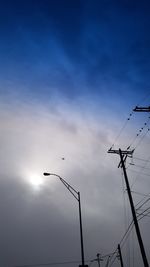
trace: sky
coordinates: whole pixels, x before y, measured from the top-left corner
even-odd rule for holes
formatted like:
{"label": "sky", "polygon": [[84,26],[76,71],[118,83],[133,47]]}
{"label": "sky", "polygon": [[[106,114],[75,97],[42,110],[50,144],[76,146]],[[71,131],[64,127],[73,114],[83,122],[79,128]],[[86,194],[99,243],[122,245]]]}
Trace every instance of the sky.
{"label": "sky", "polygon": [[[121,170],[118,166],[119,162],[119,155],[106,153],[109,148],[118,149],[135,149],[133,158],[127,159],[126,165],[133,196],[143,240],[147,256],[150,262],[149,221],[148,214],[142,218],[149,210],[150,184],[148,174],[150,169],[149,142],[150,122],[149,113],[132,112],[135,106],[149,107],[150,103],[150,54],[149,19],[150,5],[149,1],[85,0],[6,0],[0,2],[0,265],[4,267],[27,266],[56,266],[75,267],[81,263],[78,203],[75,199],[56,176],[43,176],[43,172],[52,172],[62,177],[81,194],[84,247],[85,259],[90,267],[98,266],[94,260],[99,252],[103,258],[102,266],[106,265],[107,255],[116,251],[117,246],[120,242],[125,266],[143,266],[134,226],[131,231],[128,239],[121,241],[132,219],[126,188]],[[110,266],[120,266],[119,259],[114,260],[116,255],[111,259]]]}

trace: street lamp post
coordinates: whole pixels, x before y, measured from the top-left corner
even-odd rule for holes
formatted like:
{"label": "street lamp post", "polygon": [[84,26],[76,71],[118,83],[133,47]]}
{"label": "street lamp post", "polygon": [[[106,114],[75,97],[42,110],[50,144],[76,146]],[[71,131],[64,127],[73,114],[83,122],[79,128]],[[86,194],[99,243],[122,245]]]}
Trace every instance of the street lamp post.
{"label": "street lamp post", "polygon": [[80,231],[80,235],[81,249],[81,253],[82,265],[79,265],[83,267],[88,267],[88,265],[85,265],[84,254],[83,236],[82,225],[81,207],[80,194],[81,193],[77,191],[68,183],[60,176],[54,173],[50,173],[44,172],[43,175],[46,176],[50,176],[50,175],[58,177],[60,180],[64,185],[70,192],[78,202],[79,206],[79,215]]}

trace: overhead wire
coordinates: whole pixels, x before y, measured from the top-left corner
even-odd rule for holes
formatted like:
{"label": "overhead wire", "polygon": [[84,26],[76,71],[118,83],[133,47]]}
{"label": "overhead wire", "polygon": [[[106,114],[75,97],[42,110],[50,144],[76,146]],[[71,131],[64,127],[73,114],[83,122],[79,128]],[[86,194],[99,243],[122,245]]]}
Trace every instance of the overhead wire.
{"label": "overhead wire", "polygon": [[[121,239],[119,243],[122,249],[123,247],[124,246],[126,241],[129,236],[129,235],[131,232],[134,226],[134,224],[133,220],[132,220],[129,225],[126,231]],[[117,257],[117,254],[114,259],[113,256],[110,260],[110,262],[111,262],[109,266],[111,267],[114,263]],[[147,216],[144,214],[143,215],[140,219],[139,217],[143,214],[138,214],[140,215],[137,215],[138,221],[140,221],[143,217]],[[117,251],[117,249],[116,249],[113,255],[115,255]],[[143,213],[147,210],[149,209],[146,209]],[[148,212],[149,214],[150,212],[150,211]],[[149,208],[150,210],[150,207]]]}
{"label": "overhead wire", "polygon": [[[146,216],[150,213],[150,207],[146,208],[143,212],[138,214],[138,217],[142,215],[142,218]],[[148,212],[145,214],[145,213],[147,210]],[[140,217],[139,219],[141,219]]]}
{"label": "overhead wire", "polygon": [[138,146],[139,148],[139,146],[142,142],[150,130],[150,128],[147,129],[147,130],[143,135],[139,141],[134,148],[135,151],[137,148]]}
{"label": "overhead wire", "polygon": [[[134,221],[132,220],[127,229],[125,233],[119,243],[120,243],[121,247],[121,249],[124,245],[126,241],[129,236],[130,233],[134,226]],[[137,215],[138,221],[142,219],[145,215],[144,214],[143,215],[140,219],[139,216],[142,215],[142,214],[141,214],[139,214]],[[150,207],[149,208],[150,210]],[[150,214],[150,211],[149,212]]]}
{"label": "overhead wire", "polygon": [[[138,171],[134,170],[128,168],[129,171],[134,172],[139,174],[135,177],[135,178],[131,185],[131,189],[133,186],[133,185],[135,185],[135,183],[141,174],[142,175],[150,176],[149,174],[143,172],[143,171],[149,162],[150,160],[150,155],[147,160],[146,160],[144,164],[141,168],[142,169]],[[133,163],[132,166],[134,166]]]}
{"label": "overhead wire", "polygon": [[[139,174],[138,176],[141,174],[146,176],[150,176],[150,174],[141,172],[139,171],[133,170],[131,169],[127,169],[131,172],[133,172]],[[136,177],[135,180],[132,184],[131,187],[132,189],[132,187],[135,183],[137,179]]]}
{"label": "overhead wire", "polygon": [[[126,127],[128,123],[131,119],[134,113],[133,109],[129,114],[129,115],[125,121],[118,134],[114,140],[114,141],[110,149],[112,149],[120,137]],[[147,94],[143,97],[141,101],[138,102],[136,106],[138,106],[142,104],[150,95],[150,93]],[[149,118],[150,120],[150,117]]]}
{"label": "overhead wire", "polygon": [[[116,249],[111,257],[110,256],[109,263],[109,267],[111,267],[117,258],[118,256],[118,248],[116,248]],[[114,257],[114,258],[113,259],[113,257]]]}
{"label": "overhead wire", "polygon": [[142,196],[146,197],[147,195],[140,192],[135,191],[131,190],[131,194],[132,193]]}
{"label": "overhead wire", "polygon": [[[137,207],[136,211],[142,208],[144,204],[145,205],[149,200],[150,202],[150,198],[149,198],[143,202],[139,207]],[[137,206],[137,205],[136,204],[136,206]]]}
{"label": "overhead wire", "polygon": [[145,200],[146,197],[150,196],[150,193],[149,193],[145,195],[144,194],[144,198],[138,202],[135,206],[138,206],[141,202]]}
{"label": "overhead wire", "polygon": [[150,211],[148,211],[148,212],[142,215],[142,217],[141,214],[138,214],[138,216],[141,216],[141,217],[137,220],[139,221],[145,217],[149,217],[150,219]]}
{"label": "overhead wire", "polygon": [[140,128],[137,132],[135,136],[130,143],[130,144],[127,148],[128,151],[133,145],[136,141],[141,135],[145,128],[148,126],[148,130],[147,131],[141,138],[138,143],[134,148],[134,149],[137,148],[137,147],[142,141],[146,135],[149,130],[150,130],[148,124],[148,123],[150,120],[150,115],[147,120],[141,128],[140,126]]}
{"label": "overhead wire", "polygon": [[125,121],[124,125],[123,125],[115,139],[110,149],[112,149],[119,138],[124,130],[127,124],[131,118],[134,112],[132,111],[129,115]]}
{"label": "overhead wire", "polygon": [[142,104],[143,104],[143,102],[147,99],[148,99],[149,96],[150,98],[150,93],[149,93],[145,94],[145,95],[137,105],[138,106]]}
{"label": "overhead wire", "polygon": [[[136,166],[141,168],[141,170],[139,171],[134,170],[128,167],[128,171],[129,169],[130,171],[138,173],[138,174],[134,180],[134,181],[131,186],[131,189],[135,183],[141,174],[142,175],[150,176],[149,174],[143,172],[144,169],[148,169],[150,168],[146,168],[146,166],[150,161],[149,162],[150,158],[150,156],[147,160],[136,157],[132,157],[132,161],[129,165],[132,166]],[[150,133],[150,128],[149,126],[147,130],[138,142],[134,148],[134,152],[136,148],[141,144],[143,140],[146,136],[149,131]],[[134,163],[133,162],[135,159],[140,160],[145,162],[145,164],[144,165],[140,167],[140,165],[137,165]],[[140,131],[141,133],[144,128],[145,127],[146,127],[150,118],[150,117],[149,115],[148,120],[144,125],[139,131]],[[130,145],[128,148],[129,148],[132,146]]]}
{"label": "overhead wire", "polygon": [[111,267],[114,263],[118,256],[116,255],[112,262],[109,264],[109,267]]}
{"label": "overhead wire", "polygon": [[135,159],[140,161],[149,162],[150,162],[150,160],[144,159],[138,157],[134,157],[133,155],[132,159],[134,160]]}
{"label": "overhead wire", "polygon": [[[119,243],[121,245],[121,249],[123,247],[126,241],[129,236],[130,233],[134,226],[134,221],[132,220],[129,225],[125,233]],[[150,211],[149,212],[145,214],[143,213],[145,212],[149,210],[150,210],[150,209],[150,207],[149,207],[146,209],[141,213],[137,215],[138,222],[140,219],[141,221],[141,219],[149,214],[150,214]],[[139,216],[143,215],[142,216],[142,217]]]}
{"label": "overhead wire", "polygon": [[150,170],[150,168],[142,166],[143,165],[140,165],[129,163],[129,165],[137,167],[147,169],[145,170]]}
{"label": "overhead wire", "polygon": [[123,246],[125,241],[123,240],[126,240],[127,237],[125,236],[128,236],[130,230],[131,231],[132,230],[134,223],[133,225],[133,220],[132,220],[127,229],[125,233],[119,243],[121,246],[122,248]]}

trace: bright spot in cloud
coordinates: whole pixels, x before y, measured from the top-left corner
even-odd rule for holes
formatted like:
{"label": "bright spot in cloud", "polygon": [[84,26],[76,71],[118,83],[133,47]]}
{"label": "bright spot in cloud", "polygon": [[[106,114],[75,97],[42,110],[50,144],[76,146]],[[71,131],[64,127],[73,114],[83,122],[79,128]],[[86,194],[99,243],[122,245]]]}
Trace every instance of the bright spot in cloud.
{"label": "bright spot in cloud", "polygon": [[42,178],[42,174],[41,176],[36,174],[30,174],[28,178],[28,179],[30,183],[33,187],[33,188],[38,189],[43,185],[44,181],[43,176]]}

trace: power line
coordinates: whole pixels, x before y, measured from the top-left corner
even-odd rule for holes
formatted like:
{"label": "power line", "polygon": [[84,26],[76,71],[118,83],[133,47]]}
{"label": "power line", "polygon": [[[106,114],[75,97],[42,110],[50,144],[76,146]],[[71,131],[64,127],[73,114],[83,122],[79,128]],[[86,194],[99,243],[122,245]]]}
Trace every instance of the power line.
{"label": "power line", "polygon": [[[142,215],[146,216],[147,215],[150,213],[149,209],[150,211],[150,207],[149,207],[147,208],[143,211],[143,212],[138,214],[138,217]],[[147,210],[148,212],[145,214],[145,213]],[[140,218],[139,217],[139,219],[140,219]]]}
{"label": "power line", "polygon": [[138,157],[134,157],[133,155],[132,159],[134,160],[135,159],[140,161],[149,162],[150,162],[150,160],[143,159]]}
{"label": "power line", "polygon": [[132,111],[129,115],[124,124],[120,130],[113,143],[111,147],[112,148],[113,148],[115,144],[121,135],[127,124],[131,118],[134,112]]}
{"label": "power line", "polygon": [[136,141],[141,135],[145,128],[148,127],[148,128],[147,132],[143,135],[136,146],[137,149],[137,147],[142,141],[146,135],[149,130],[150,130],[148,124],[148,123],[150,119],[150,115],[147,120],[142,127],[141,126],[136,135],[132,140],[130,144],[127,149],[130,149]]}
{"label": "power line", "polygon": [[[128,168],[129,171],[133,172],[147,176],[150,176],[150,174],[146,173],[144,173],[141,171],[131,170],[133,169]],[[131,186],[132,187],[134,183],[135,185],[135,181],[138,179],[136,178],[134,182]]]}
{"label": "power line", "polygon": [[150,170],[150,168],[144,166],[131,163],[129,163],[129,165],[141,168],[141,169],[145,168],[143,169]]}
{"label": "power line", "polygon": [[148,163],[150,159],[150,158],[149,156],[147,160],[145,160],[145,164],[144,164],[139,172],[135,170],[130,169],[128,168],[129,171],[138,173],[138,174],[134,180],[134,181],[131,186],[131,189],[135,183],[140,175],[143,175],[150,176],[149,174],[145,173],[143,173],[143,171]]}
{"label": "power line", "polygon": [[[132,115],[133,117],[134,111],[133,109],[129,114],[129,115],[125,121],[123,125],[115,139],[111,147],[112,149],[116,143],[126,127],[128,123],[131,119]],[[138,106],[142,104],[150,95],[150,93],[147,94],[143,97],[141,101],[138,102],[136,106]],[[147,121],[144,125],[144,126],[140,128],[139,133],[141,132],[142,128],[143,128],[147,125],[148,121]],[[133,139],[132,143],[133,142],[135,141],[133,140],[137,138],[139,134],[137,134],[137,136]],[[150,118],[149,116],[148,120],[150,119]],[[131,144],[130,145],[131,147]]]}
{"label": "power line", "polygon": [[[134,224],[133,224],[133,219],[129,225],[124,235],[123,235],[122,239],[121,239],[120,244],[122,244],[122,246],[121,247],[123,247],[126,240],[127,239],[130,232],[132,229],[133,228]],[[123,244],[122,243],[123,243]]]}
{"label": "power line", "polygon": [[[137,194],[141,196],[147,197],[147,195],[140,192],[135,191],[131,190],[132,193]],[[136,205],[135,204],[135,206],[136,206]]]}
{"label": "power line", "polygon": [[145,95],[141,100],[136,106],[138,106],[142,104],[143,104],[143,103],[150,95],[150,93],[149,93],[145,94]]}
{"label": "power line", "polygon": [[[134,226],[133,220],[132,220],[127,229],[125,233],[121,239],[119,243],[121,246],[121,248],[124,246],[126,241],[129,236],[129,235],[131,232]],[[110,259],[110,263],[111,261],[110,267],[113,265],[117,257],[117,254],[113,260],[113,256],[116,254],[117,250],[117,248],[114,253],[113,253],[111,258]],[[139,216],[140,216],[139,214],[137,215],[138,221],[142,219],[142,218],[146,216],[147,215],[143,215],[140,219]],[[150,214],[150,211],[149,212]]]}
{"label": "power line", "polygon": [[149,200],[150,202],[150,198],[148,198],[148,199],[144,201],[145,202],[141,204],[136,210],[139,210],[142,206],[143,208],[143,204],[144,206]]}
{"label": "power line", "polygon": [[[117,257],[117,254],[118,254],[117,252],[118,252],[118,248],[116,248],[116,250],[114,252],[111,257],[110,257],[109,262],[110,263],[110,267],[113,265],[113,263],[114,263]],[[114,256],[115,256],[115,257]],[[114,257],[114,258],[113,258]],[[111,262],[112,261],[112,262]]]}
{"label": "power line", "polygon": [[145,195],[143,199],[138,202],[135,206],[137,206],[143,201],[144,201],[145,198],[149,196],[150,196],[150,193],[146,194],[148,195]]}
{"label": "power line", "polygon": [[146,136],[149,131],[150,131],[150,128],[148,128],[144,135],[143,135],[137,144],[134,148],[134,150],[140,145]]}

